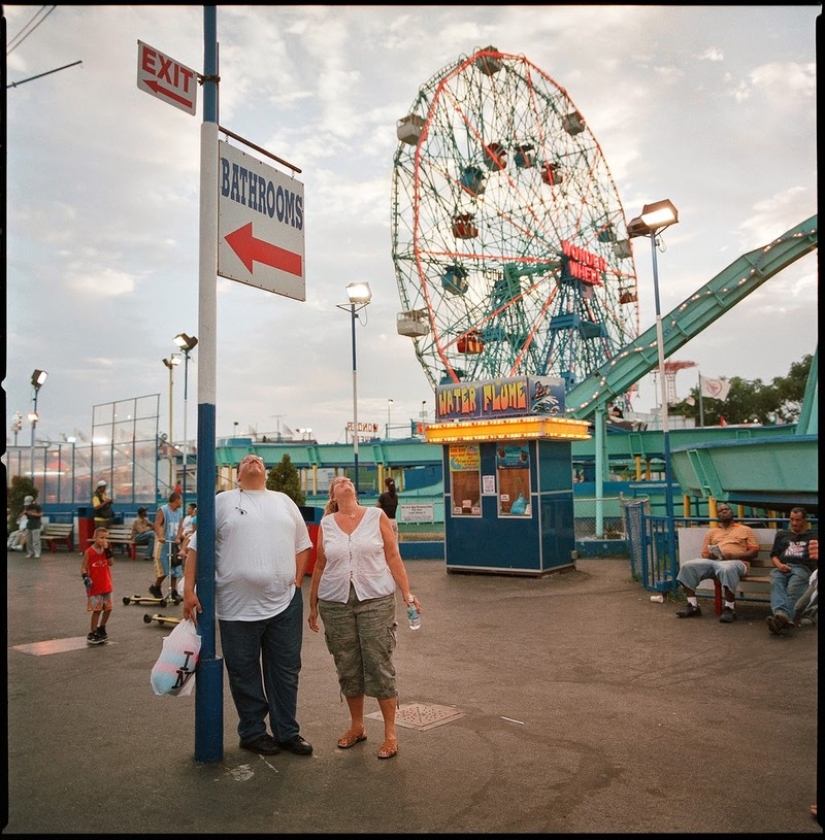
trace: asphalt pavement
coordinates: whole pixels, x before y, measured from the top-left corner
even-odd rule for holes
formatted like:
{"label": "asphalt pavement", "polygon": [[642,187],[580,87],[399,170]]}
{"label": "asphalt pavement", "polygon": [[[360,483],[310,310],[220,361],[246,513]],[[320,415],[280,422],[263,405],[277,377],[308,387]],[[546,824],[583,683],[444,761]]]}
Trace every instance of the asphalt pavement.
{"label": "asphalt pavement", "polygon": [[[422,602],[422,628],[412,633],[400,613],[396,659],[400,695],[398,756],[386,762],[376,759],[383,732],[376,701],[367,698],[367,741],[345,751],[335,747],[349,720],[322,636],[305,629],[298,715],[303,736],[315,746],[313,756],[258,756],[238,748],[235,712],[223,674],[223,755],[217,762],[195,762],[196,685],[192,697],[155,697],[148,678],[170,627],[143,621],[152,608],[122,602],[123,596],[147,593],[152,565],[117,555],[113,573],[116,600],[106,645],[87,647],[88,620],[79,554],[63,551],[34,560],[7,554],[8,813],[4,834],[153,833],[175,834],[664,833],[822,833],[808,811],[817,794],[818,707],[817,703],[818,627],[799,628],[786,638],[768,634],[765,603],[740,603],[736,623],[720,625],[708,600],[699,619],[679,620],[676,602],[655,603],[631,574],[628,559],[580,558],[574,570],[541,578],[447,573],[443,560],[407,560],[412,590]],[[161,611],[180,616],[180,606]]]}

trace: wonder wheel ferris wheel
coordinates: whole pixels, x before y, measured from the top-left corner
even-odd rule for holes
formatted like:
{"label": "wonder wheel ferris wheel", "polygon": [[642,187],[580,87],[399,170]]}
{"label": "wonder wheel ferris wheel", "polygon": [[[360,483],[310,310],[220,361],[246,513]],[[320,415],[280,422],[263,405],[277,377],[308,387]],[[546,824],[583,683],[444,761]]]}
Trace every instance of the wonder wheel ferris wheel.
{"label": "wonder wheel ferris wheel", "polygon": [[442,69],[422,86],[407,116],[398,121],[392,192],[392,251],[402,309],[398,316],[397,331],[414,339],[415,353],[432,384],[532,374],[562,377],[567,390],[612,357],[639,334],[639,318],[635,264],[619,196],[601,148],[565,90],[523,56],[502,53],[490,45]]}

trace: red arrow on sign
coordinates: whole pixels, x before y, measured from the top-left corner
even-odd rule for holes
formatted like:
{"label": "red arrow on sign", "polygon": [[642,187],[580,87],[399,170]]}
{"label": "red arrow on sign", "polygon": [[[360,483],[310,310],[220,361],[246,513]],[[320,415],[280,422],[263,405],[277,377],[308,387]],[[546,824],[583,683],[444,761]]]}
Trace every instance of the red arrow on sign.
{"label": "red arrow on sign", "polygon": [[252,222],[225,236],[225,240],[240,259],[250,273],[254,273],[253,262],[257,262],[289,273],[298,276],[302,276],[302,259],[300,255],[289,251],[256,238],[252,235]]}
{"label": "red arrow on sign", "polygon": [[154,91],[155,95],[162,96],[175,101],[188,108],[192,108],[192,97],[189,98],[179,95],[173,91],[163,87],[161,84],[155,81],[151,81],[147,79],[143,83]]}

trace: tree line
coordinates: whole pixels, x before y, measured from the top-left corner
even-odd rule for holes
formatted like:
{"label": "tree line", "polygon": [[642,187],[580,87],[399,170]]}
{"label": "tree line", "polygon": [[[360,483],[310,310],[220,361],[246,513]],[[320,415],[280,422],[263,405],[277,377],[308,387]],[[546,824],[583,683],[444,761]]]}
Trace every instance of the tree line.
{"label": "tree line", "polygon": [[[727,424],[758,423],[764,425],[776,425],[793,424],[799,419],[803,398],[813,358],[811,354],[806,354],[800,362],[792,363],[787,375],[774,378],[770,383],[764,383],[761,379],[747,380],[737,376],[725,381],[731,385],[725,401],[702,396],[702,410],[705,426],[719,425],[722,420]],[[700,391],[698,383],[685,399],[668,407],[671,414],[694,418],[698,427],[700,418]]]}

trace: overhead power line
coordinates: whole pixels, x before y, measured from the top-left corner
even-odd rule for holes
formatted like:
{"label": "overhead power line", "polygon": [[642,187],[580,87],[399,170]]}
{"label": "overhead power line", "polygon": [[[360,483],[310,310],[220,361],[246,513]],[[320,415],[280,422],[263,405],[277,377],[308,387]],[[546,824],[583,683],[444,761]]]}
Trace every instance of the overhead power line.
{"label": "overhead power line", "polygon": [[53,5],[49,7],[42,6],[20,32],[10,40],[7,46],[7,56],[21,44],[37,28],[57,6]]}

